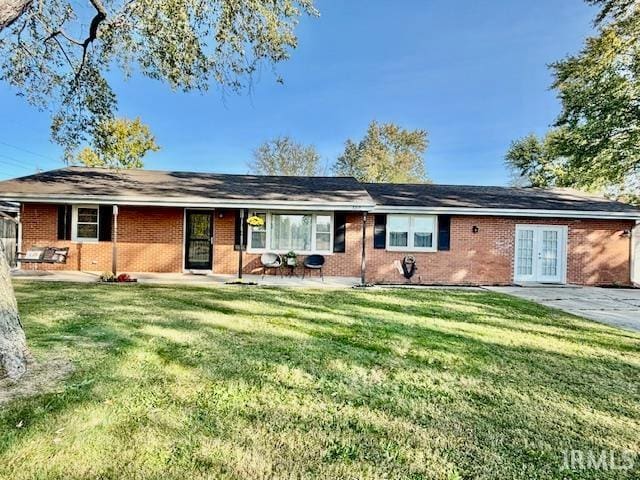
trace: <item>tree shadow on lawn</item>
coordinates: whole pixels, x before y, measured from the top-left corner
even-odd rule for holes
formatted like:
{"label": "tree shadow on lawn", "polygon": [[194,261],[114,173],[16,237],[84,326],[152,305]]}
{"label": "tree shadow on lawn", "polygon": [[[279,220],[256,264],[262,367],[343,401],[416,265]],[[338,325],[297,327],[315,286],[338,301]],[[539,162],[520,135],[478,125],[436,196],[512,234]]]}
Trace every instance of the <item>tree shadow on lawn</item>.
{"label": "tree shadow on lawn", "polygon": [[[337,331],[331,329],[336,324],[327,320],[305,319],[303,325],[283,323],[279,315],[262,313],[261,317],[276,325],[294,328],[308,335],[308,339],[294,339],[261,331],[259,335],[222,326],[193,325],[183,321],[169,322],[166,327],[174,329],[196,329],[207,336],[208,342],[215,342],[221,329],[241,338],[242,347],[247,349],[247,356],[257,362],[286,362],[317,375],[332,371],[331,364],[338,360],[355,367],[364,368],[387,367],[412,371],[423,369],[441,370],[461,376],[477,377],[490,384],[508,387],[525,378],[527,390],[538,390],[544,399],[550,395],[580,400],[592,408],[600,408],[603,412],[611,413],[609,388],[615,386],[615,380],[624,382],[639,371],[637,367],[615,359],[595,358],[564,354],[523,346],[498,344],[476,338],[465,332],[447,332],[441,328],[424,325],[404,325],[399,329],[397,324],[375,316],[360,317],[363,322],[346,329],[340,323]],[[157,352],[167,361],[180,361],[190,367],[198,367],[200,360],[192,356],[188,344],[173,343],[173,348]],[[634,420],[640,413],[637,404],[634,408],[616,412]],[[406,339],[405,352],[399,352],[395,344]],[[603,389],[584,388],[586,384],[591,386],[602,385]],[[299,314],[297,320],[307,316],[306,311]],[[224,349],[224,343],[218,347]]]}
{"label": "tree shadow on lawn", "polygon": [[[511,370],[508,375],[483,372],[479,385],[467,385],[467,376],[462,373],[441,372],[439,367],[409,358],[392,367],[388,363],[397,363],[396,359],[379,358],[394,355],[367,348],[364,357],[354,355],[354,351],[363,348],[350,343],[336,352],[332,344],[342,343],[341,339],[321,333],[319,337],[304,341],[295,341],[281,336],[262,333],[257,337],[242,333],[245,364],[238,367],[234,352],[238,344],[230,344],[225,333],[209,332],[207,342],[219,357],[215,368],[203,366],[202,359],[194,359],[188,345],[165,342],[156,352],[168,364],[177,362],[191,368],[203,368],[216,385],[232,382],[251,385],[256,388],[294,391],[294,396],[315,397],[317,402],[327,405],[348,406],[353,410],[349,415],[357,417],[358,409],[368,410],[375,417],[400,420],[411,425],[396,441],[408,442],[409,431],[420,430],[425,438],[440,438],[445,443],[439,454],[468,461],[466,468],[473,470],[480,461],[486,469],[490,464],[499,469],[501,463],[536,462],[538,473],[549,468],[553,471],[561,462],[560,451],[577,445],[599,451],[606,447],[620,452],[621,445],[600,436],[607,431],[611,434],[620,435],[616,428],[597,416],[585,417],[576,404],[591,405],[590,410],[602,409],[603,416],[614,417],[618,423],[637,421],[638,411],[628,411],[628,406],[612,410],[609,399],[599,402],[580,389],[566,391],[556,384],[549,385],[545,378],[529,378],[522,387],[513,381],[521,381],[525,372]],[[347,372],[337,371],[333,365],[336,360],[354,365],[356,358],[370,368],[376,365],[383,370],[433,370],[421,383],[409,384],[389,378],[391,384],[360,382]],[[566,367],[569,359],[545,353],[541,355],[526,349],[500,347],[497,354],[514,363],[528,356],[531,363],[546,362],[544,377],[553,376],[554,369]],[[280,409],[270,405],[241,406],[236,416],[249,422],[276,423]],[[282,364],[309,374],[312,379],[305,385],[285,385],[274,380],[274,369]],[[437,333],[432,345],[440,345],[442,340],[459,347],[474,356],[487,347],[481,343]],[[308,431],[314,425],[327,420],[321,413],[297,419],[294,429]],[[458,432],[466,430],[463,449],[443,432]],[[375,446],[369,445],[369,449],[359,449],[359,456],[376,459]],[[582,426],[599,430],[599,436],[586,438],[581,430]],[[502,443],[502,453],[498,459],[488,446]],[[207,330],[225,330],[225,326],[203,327]],[[419,408],[421,403],[430,403],[432,407],[426,410]],[[627,432],[623,441],[633,441],[633,436]],[[375,425],[360,428],[376,430],[375,420],[368,419]],[[292,417],[297,417],[294,409],[286,413]],[[355,428],[357,423],[340,420]],[[452,388],[457,384],[461,386],[457,393]]]}
{"label": "tree shadow on lawn", "polygon": [[[17,403],[0,417],[5,426],[0,455],[27,441],[33,428],[45,429],[52,417],[105,401],[111,388],[122,387],[114,394],[124,403],[127,392],[145,387],[164,408],[179,406],[188,419],[184,427],[160,426],[171,437],[182,438],[190,427],[196,432],[185,451],[193,456],[204,437],[213,436],[230,445],[240,440],[248,449],[260,428],[269,439],[293,431],[320,436],[309,450],[325,455],[318,465],[305,464],[308,470],[336,462],[361,461],[377,464],[389,453],[380,445],[390,436],[397,455],[394,462],[410,473],[410,459],[396,452],[421,450],[435,462],[454,465],[467,476],[516,470],[524,479],[530,465],[532,474],[557,472],[563,448],[620,449],[633,444],[632,430],[637,432],[640,396],[632,378],[638,378],[638,368],[614,356],[568,355],[537,348],[491,342],[474,333],[449,330],[447,323],[467,322],[481,325],[518,314],[514,336],[549,335],[535,327],[572,328],[558,340],[581,343],[584,336],[606,337],[606,346],[628,355],[638,352],[638,338],[621,333],[618,344],[616,332],[563,316],[554,311],[527,305],[521,314],[520,302],[507,302],[496,296],[410,292],[301,291],[269,289],[129,287],[116,292],[110,288],[57,285],[40,292],[42,300],[31,299],[22,312],[37,349],[73,348],[73,339],[96,345],[76,354],[82,363],[63,394],[43,396]],[[70,312],[50,325],[34,322],[58,306],[49,296],[65,293]],[[121,371],[141,351],[150,370],[140,372],[142,384],[127,385],[133,380]],[[117,431],[124,441],[146,425],[125,415]],[[190,392],[181,392],[177,381],[181,376],[184,371],[202,382]],[[282,445],[286,458],[295,463],[296,448]],[[144,333],[150,324],[163,329],[166,336]],[[220,420],[219,416],[236,421],[247,433]],[[172,332],[191,334],[182,341],[172,340]],[[17,432],[13,425],[27,417],[29,423]],[[347,439],[357,440],[362,447],[346,448]],[[222,391],[229,395],[225,403],[215,401]],[[619,426],[625,422],[635,425],[627,430]],[[268,402],[269,395],[282,401]]]}
{"label": "tree shadow on lawn", "polygon": [[[500,345],[472,338],[469,334],[444,332],[433,327],[399,324],[374,315],[363,316],[360,311],[365,303],[362,298],[342,302],[339,309],[324,307],[323,311],[359,319],[358,323],[347,326],[340,322],[314,318],[314,310],[303,307],[308,304],[308,294],[287,294],[286,298],[300,301],[297,313],[260,313],[260,317],[280,326],[291,327],[312,337],[315,341],[285,339],[278,335],[270,336],[263,332],[258,336],[245,332],[233,333],[246,337],[247,341],[243,346],[256,364],[286,362],[316,375],[320,372],[331,372],[331,361],[339,360],[364,368],[368,368],[401,362],[403,369],[445,369],[463,375],[482,377],[482,381],[500,388],[512,387],[526,377],[525,391],[534,392],[541,399],[556,399],[566,404],[578,402],[607,414],[637,420],[639,411],[631,402],[612,407],[610,388],[638,373],[638,369],[615,359],[600,358],[596,359],[555,353],[528,347]],[[410,344],[432,353],[443,352],[455,355],[460,361],[455,365],[447,365],[440,361],[430,362],[409,352],[399,359],[391,344],[399,339],[409,339]],[[185,361],[188,366],[195,367],[199,364],[191,358],[188,346],[175,345],[167,351],[159,352],[166,361]],[[430,308],[430,312],[446,321],[452,317],[460,321],[459,314],[450,308]],[[266,304],[292,308],[290,300],[282,301],[278,295],[272,295],[267,299],[262,299]],[[380,302],[370,302],[377,310],[407,312],[393,304],[381,304],[389,308],[380,308]],[[491,405],[494,398],[491,394],[476,394],[478,402]],[[182,322],[166,325],[171,328],[194,328]],[[369,405],[372,400],[369,395],[362,395],[362,402]],[[343,399],[350,402],[357,402],[357,396]],[[309,363],[310,358],[330,361]],[[198,329],[205,331],[209,328],[199,324]],[[240,314],[252,309],[245,306]],[[293,325],[286,320],[295,320]]]}

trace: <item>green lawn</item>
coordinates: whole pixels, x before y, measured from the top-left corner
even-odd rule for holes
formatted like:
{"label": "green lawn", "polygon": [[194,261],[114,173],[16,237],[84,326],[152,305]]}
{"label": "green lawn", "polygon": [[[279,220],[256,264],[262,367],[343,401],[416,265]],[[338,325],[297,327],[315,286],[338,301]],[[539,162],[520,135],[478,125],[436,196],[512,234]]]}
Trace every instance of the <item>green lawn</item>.
{"label": "green lawn", "polygon": [[67,355],[73,362],[76,370],[52,392],[0,405],[0,478],[155,478],[187,480],[201,478],[488,478],[639,478],[640,457],[634,470],[562,470],[565,450],[640,453],[640,336],[593,323],[514,298],[481,291],[441,290],[290,290],[247,287],[215,288],[81,285],[22,281],[15,284],[23,320],[34,355],[40,360]]}

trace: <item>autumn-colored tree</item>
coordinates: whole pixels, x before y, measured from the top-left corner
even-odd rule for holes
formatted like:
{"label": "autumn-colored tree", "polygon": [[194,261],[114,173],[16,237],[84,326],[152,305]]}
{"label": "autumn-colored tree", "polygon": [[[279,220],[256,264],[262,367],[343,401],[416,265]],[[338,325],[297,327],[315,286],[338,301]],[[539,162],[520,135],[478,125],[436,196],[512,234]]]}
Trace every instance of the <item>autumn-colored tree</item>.
{"label": "autumn-colored tree", "polygon": [[76,162],[89,167],[105,167],[117,169],[142,168],[144,156],[151,151],[160,150],[149,128],[138,118],[131,120],[124,118],[109,120],[98,126],[97,133],[91,147],[85,147],[78,155]]}
{"label": "autumn-colored tree", "polygon": [[428,145],[427,132],[423,130],[406,130],[392,123],[380,124],[374,121],[369,124],[365,137],[358,142],[346,140],[344,153],[339,157],[333,169],[335,174],[341,176],[352,176],[363,182],[420,183],[428,181],[423,157]]}

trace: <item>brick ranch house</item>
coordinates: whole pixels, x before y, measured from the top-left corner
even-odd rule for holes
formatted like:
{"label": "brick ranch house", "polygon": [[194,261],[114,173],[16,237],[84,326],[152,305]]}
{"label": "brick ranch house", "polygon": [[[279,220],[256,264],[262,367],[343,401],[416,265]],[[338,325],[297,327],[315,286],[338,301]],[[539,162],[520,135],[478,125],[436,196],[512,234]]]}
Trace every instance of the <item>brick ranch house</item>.
{"label": "brick ranch house", "polygon": [[[87,271],[154,272],[207,272],[237,275],[241,266],[243,274],[261,272],[260,255],[265,252],[285,253],[293,249],[301,257],[318,252],[326,257],[325,275],[356,277],[371,283],[405,283],[401,260],[411,254],[417,266],[412,282],[427,284],[509,284],[523,282],[566,283],[588,285],[631,285],[635,279],[634,245],[639,234],[633,234],[640,210],[628,205],[571,191],[528,188],[399,184],[363,184],[346,177],[288,177],[232,175],[141,170],[117,171],[93,168],[71,167],[0,182],[0,199],[20,202],[19,248],[24,252],[31,246],[70,247],[68,263],[50,268]],[[264,227],[250,227],[244,219],[256,215],[264,219]],[[23,263],[22,269],[34,267]]]}

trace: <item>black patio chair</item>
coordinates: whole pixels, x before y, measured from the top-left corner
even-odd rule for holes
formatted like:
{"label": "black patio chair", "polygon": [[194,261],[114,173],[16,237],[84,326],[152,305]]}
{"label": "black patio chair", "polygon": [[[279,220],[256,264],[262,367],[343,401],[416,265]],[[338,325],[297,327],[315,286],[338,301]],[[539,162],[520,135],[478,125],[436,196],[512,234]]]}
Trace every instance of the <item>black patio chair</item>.
{"label": "black patio chair", "polygon": [[325,262],[325,257],[318,254],[314,254],[306,257],[303,263],[304,268],[302,277],[304,280],[306,269],[315,270],[319,270],[320,278],[321,276],[322,281],[324,280],[323,273],[322,269]]}
{"label": "black patio chair", "polygon": [[262,254],[260,259],[263,269],[262,276],[263,280],[267,269],[279,270],[282,278],[282,268],[281,270],[283,264],[282,259],[279,254],[268,252],[263,254]]}

